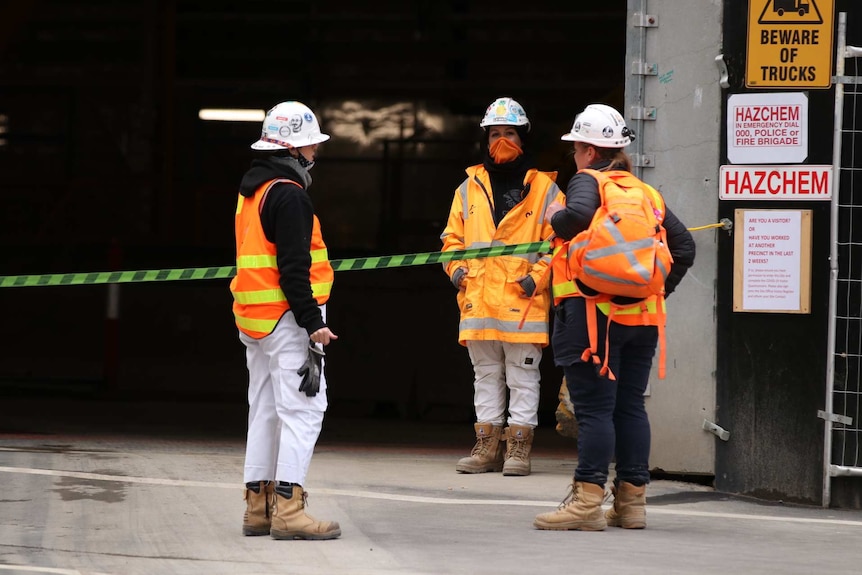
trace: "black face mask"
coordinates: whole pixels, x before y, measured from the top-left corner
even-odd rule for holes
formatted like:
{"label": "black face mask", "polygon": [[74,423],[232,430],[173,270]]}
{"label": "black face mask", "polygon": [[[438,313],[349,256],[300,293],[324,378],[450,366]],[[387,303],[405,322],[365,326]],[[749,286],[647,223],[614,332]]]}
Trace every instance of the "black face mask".
{"label": "black face mask", "polygon": [[298,153],[296,158],[300,165],[309,172],[316,162],[312,160],[311,161],[306,158],[302,153]]}

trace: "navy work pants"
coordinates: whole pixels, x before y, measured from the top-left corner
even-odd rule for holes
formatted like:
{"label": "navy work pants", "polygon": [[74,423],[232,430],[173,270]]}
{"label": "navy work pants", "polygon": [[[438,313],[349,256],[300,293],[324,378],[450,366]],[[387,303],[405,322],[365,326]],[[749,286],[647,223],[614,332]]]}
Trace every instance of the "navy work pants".
{"label": "navy work pants", "polygon": [[[552,341],[556,365],[563,369],[578,425],[578,463],[575,473],[575,480],[604,486],[608,477],[608,470],[612,459],[616,459],[616,480],[629,482],[637,486],[649,483],[649,456],[651,436],[649,420],[645,409],[644,396],[658,339],[658,329],[654,326],[627,326],[611,322],[609,338],[609,367],[616,377],[616,382],[598,375],[598,366],[581,360],[582,351],[589,347],[586,317],[587,310],[584,297],[565,298],[556,308]],[[598,356],[603,359],[608,318],[597,309],[598,339]]]}

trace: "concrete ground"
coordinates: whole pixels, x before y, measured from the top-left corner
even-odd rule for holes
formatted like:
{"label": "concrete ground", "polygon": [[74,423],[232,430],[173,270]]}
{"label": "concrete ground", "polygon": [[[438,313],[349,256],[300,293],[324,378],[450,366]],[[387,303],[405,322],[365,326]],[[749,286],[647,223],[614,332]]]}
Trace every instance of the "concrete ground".
{"label": "concrete ground", "polygon": [[465,476],[454,472],[454,462],[472,446],[472,428],[459,424],[327,417],[307,482],[309,514],[341,523],[343,537],[330,541],[276,541],[266,537],[242,537],[243,406],[166,403],[131,403],[0,398],[0,574],[124,575],[151,574],[335,574],[344,575],[594,573],[678,574],[839,574],[862,573],[862,513],[766,503],[734,497],[697,484],[655,479],[648,489],[648,528],[639,532],[614,528],[595,533],[538,531],[531,526],[535,514],[554,509],[566,494],[575,464],[574,441],[559,436],[553,429],[538,428],[531,476],[505,477],[498,473]]}

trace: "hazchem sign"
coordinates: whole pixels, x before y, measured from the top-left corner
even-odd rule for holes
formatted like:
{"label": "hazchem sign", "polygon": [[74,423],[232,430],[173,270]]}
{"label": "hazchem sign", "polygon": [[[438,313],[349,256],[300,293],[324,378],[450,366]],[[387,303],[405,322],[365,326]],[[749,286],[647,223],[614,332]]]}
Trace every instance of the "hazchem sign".
{"label": "hazchem sign", "polygon": [[746,72],[745,85],[750,88],[829,88],[831,84],[833,41],[834,0],[749,0]]}
{"label": "hazchem sign", "polygon": [[808,96],[802,92],[783,92],[781,93],[757,93],[735,94],[728,97],[727,118],[727,153],[729,162],[736,164],[782,163],[801,163],[808,157]]}
{"label": "hazchem sign", "polygon": [[748,166],[722,165],[720,169],[720,200],[832,200],[832,165]]}

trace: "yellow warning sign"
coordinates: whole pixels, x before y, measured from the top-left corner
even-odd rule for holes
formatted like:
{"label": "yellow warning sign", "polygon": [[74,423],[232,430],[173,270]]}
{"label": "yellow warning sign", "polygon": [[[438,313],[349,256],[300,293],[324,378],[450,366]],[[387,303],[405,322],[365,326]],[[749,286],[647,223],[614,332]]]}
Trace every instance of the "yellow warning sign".
{"label": "yellow warning sign", "polygon": [[745,85],[750,88],[827,88],[831,86],[833,42],[834,0],[749,0],[746,72]]}

